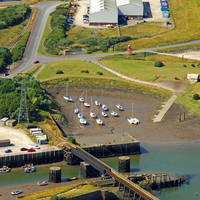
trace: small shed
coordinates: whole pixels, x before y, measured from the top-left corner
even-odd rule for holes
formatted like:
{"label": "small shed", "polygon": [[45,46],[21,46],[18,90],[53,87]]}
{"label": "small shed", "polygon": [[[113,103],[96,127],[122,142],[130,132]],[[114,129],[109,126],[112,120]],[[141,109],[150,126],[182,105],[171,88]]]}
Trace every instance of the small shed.
{"label": "small shed", "polygon": [[8,139],[4,139],[6,140],[0,140],[0,147],[5,147],[10,145],[10,140]]}
{"label": "small shed", "polygon": [[6,121],[7,122],[9,118],[5,117],[0,120],[0,125],[6,125]]}
{"label": "small shed", "polygon": [[187,79],[192,82],[198,82],[199,80],[199,74],[187,74]]}

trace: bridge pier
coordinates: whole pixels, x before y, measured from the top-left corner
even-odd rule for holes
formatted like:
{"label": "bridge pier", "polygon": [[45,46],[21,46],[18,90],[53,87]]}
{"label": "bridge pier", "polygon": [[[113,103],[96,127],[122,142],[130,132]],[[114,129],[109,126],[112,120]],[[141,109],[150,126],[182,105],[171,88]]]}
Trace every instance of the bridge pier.
{"label": "bridge pier", "polygon": [[81,162],[80,164],[81,178],[87,178],[98,177],[100,174],[100,172],[93,168],[89,163],[85,162]]}

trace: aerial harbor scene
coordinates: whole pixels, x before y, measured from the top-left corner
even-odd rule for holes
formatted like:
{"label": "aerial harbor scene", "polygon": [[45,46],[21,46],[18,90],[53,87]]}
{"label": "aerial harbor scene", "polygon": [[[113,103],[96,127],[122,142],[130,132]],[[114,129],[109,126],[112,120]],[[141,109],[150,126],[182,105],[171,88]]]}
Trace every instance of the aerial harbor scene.
{"label": "aerial harbor scene", "polygon": [[61,0],[0,0],[0,199],[5,200],[157,200],[200,200],[200,163],[199,159],[200,149],[200,57],[199,12],[200,4],[198,0]]}

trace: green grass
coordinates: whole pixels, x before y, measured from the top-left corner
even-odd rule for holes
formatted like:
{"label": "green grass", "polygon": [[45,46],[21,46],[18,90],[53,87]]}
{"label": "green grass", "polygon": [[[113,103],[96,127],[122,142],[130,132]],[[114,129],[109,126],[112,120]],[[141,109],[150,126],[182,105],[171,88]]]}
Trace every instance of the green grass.
{"label": "green grass", "polygon": [[181,104],[182,105],[189,110],[198,115],[200,115],[200,101],[195,100],[194,101],[193,96],[195,93],[200,94],[200,83],[197,83],[193,85],[189,85],[187,89],[184,93],[179,95],[177,99],[177,103]]}
{"label": "green grass", "polygon": [[149,47],[166,45],[180,43],[193,40],[198,39],[200,38],[200,31],[199,33],[200,26],[199,19],[200,1],[198,0],[170,0],[171,11],[170,12],[172,15],[174,19],[175,23],[175,29],[172,30],[166,33],[160,34],[155,36],[151,38],[146,38],[140,39],[130,42],[135,48],[145,48]]}
{"label": "green grass", "polygon": [[[110,68],[116,71],[129,77],[141,80],[155,82],[168,80],[166,81],[174,81],[175,77],[183,81],[187,80],[186,79],[187,73],[199,73],[200,69],[199,67],[192,67],[190,62],[189,61],[183,62],[182,63],[180,58],[179,58],[167,56],[157,56],[147,57],[146,59],[142,60],[135,60],[128,56],[116,55],[118,56],[111,56],[101,60],[101,63]],[[154,67],[154,64],[156,60],[164,61],[165,66],[160,68]],[[185,64],[187,67],[182,66]]]}
{"label": "green grass", "polygon": [[[72,61],[62,61],[50,63],[45,66],[43,70],[39,73],[38,78],[41,81],[46,81],[54,79],[67,78],[74,77],[93,78],[116,79],[118,79],[115,75],[102,69],[98,66],[90,62],[82,61],[78,60],[74,60]],[[55,73],[59,70],[61,70],[65,73],[63,74],[57,74]],[[87,70],[90,72],[88,73],[81,73],[82,70]],[[103,72],[103,75],[98,75],[97,72]]]}
{"label": "green grass", "polygon": [[50,200],[52,195],[56,195],[58,196],[67,198],[77,196],[91,192],[93,192],[101,189],[97,187],[89,184],[83,183],[79,184],[76,184],[67,186],[57,187],[55,188],[42,191],[33,193],[33,194],[28,195],[25,197],[21,199],[25,200],[29,200],[42,199]]}

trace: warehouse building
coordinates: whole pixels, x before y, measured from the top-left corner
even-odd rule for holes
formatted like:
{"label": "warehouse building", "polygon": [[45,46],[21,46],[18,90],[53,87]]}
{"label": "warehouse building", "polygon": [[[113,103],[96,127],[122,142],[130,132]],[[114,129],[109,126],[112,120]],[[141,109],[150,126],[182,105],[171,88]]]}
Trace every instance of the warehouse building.
{"label": "warehouse building", "polygon": [[90,9],[89,24],[92,25],[116,25],[118,22],[118,11],[116,3],[116,0],[90,0]]}
{"label": "warehouse building", "polygon": [[143,16],[143,4],[142,0],[116,0],[119,14],[119,16],[126,16],[132,18],[142,18]]}

